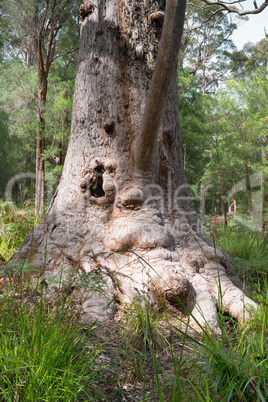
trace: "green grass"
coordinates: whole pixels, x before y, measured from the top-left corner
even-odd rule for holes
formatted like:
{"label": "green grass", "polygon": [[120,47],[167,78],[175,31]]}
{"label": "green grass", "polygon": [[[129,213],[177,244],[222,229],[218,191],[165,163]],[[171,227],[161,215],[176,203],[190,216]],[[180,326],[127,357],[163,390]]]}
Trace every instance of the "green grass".
{"label": "green grass", "polygon": [[216,245],[229,254],[235,267],[237,272],[241,277],[246,276],[250,276],[252,282],[257,281],[260,276],[268,274],[268,234],[262,234],[256,231],[251,230],[245,226],[231,221],[227,227],[227,228],[222,225],[217,225],[210,228],[210,233],[214,238]]}
{"label": "green grass", "polygon": [[19,247],[25,238],[28,233],[39,223],[41,216],[35,217],[32,210],[15,210],[13,204],[5,202],[0,200],[0,255],[7,261]]}
{"label": "green grass", "polygon": [[125,341],[137,350],[142,352],[152,346],[156,349],[164,349],[168,344],[162,323],[165,318],[165,313],[151,309],[149,304],[138,299],[132,301],[124,311],[125,318],[126,322],[125,327],[125,336],[124,334]]}
{"label": "green grass", "polygon": [[[220,335],[213,334],[207,326],[199,336],[195,336],[193,331],[183,332],[180,319],[164,311],[155,311],[144,301],[136,300],[122,311],[123,320],[120,326],[105,334],[88,326],[86,331],[79,323],[74,301],[67,291],[54,301],[47,297],[46,290],[42,284],[29,278],[27,267],[17,267],[17,274],[0,278],[0,400],[7,401],[125,401],[260,401],[268,401],[268,326],[267,237],[238,225],[233,225],[225,229],[219,225],[212,229],[216,244],[229,253],[241,277],[246,277],[253,297],[260,306],[252,321],[240,325],[219,308]],[[8,204],[1,203],[0,220],[1,237],[0,252],[7,260],[20,244],[29,230],[37,223],[31,214],[13,211]],[[93,286],[91,293],[94,298],[94,287],[99,291],[100,284],[90,278],[87,285],[81,276],[81,286]],[[139,384],[139,395],[132,394],[133,384]],[[66,277],[62,289],[69,290]]]}
{"label": "green grass", "polygon": [[[221,309],[219,309],[219,322],[220,334],[214,334],[209,327],[203,328],[203,332],[197,337],[193,335],[196,331],[188,327],[188,333],[181,331],[181,319],[172,315],[172,326],[173,339],[169,344],[169,355],[173,364],[173,375],[167,375],[161,362],[157,357],[154,329],[156,313],[143,308],[145,320],[140,318],[142,305],[138,308],[136,303],[135,310],[139,312],[132,316],[132,320],[127,323],[132,325],[132,330],[128,326],[128,332],[134,334],[146,334],[146,341],[149,346],[148,351],[143,347],[144,360],[152,360],[154,369],[155,381],[154,400],[165,401],[165,400],[178,401],[190,400],[207,401],[219,400],[224,401],[268,401],[268,302],[268,290],[267,281],[265,280],[261,287],[255,289],[258,295],[259,308],[253,320],[244,324],[240,325]],[[191,352],[187,354],[187,347],[190,343]],[[181,349],[176,348],[176,344],[181,344]],[[166,312],[167,320],[170,313]],[[136,343],[136,336],[132,339]]]}
{"label": "green grass", "polygon": [[88,341],[88,333],[82,331],[78,324],[72,305],[64,296],[59,303],[53,303],[47,299],[43,285],[29,281],[23,283],[23,277],[22,272],[15,278],[10,279],[1,290],[0,307],[1,322],[0,327],[0,400],[11,401],[19,400],[28,401],[64,401],[97,400],[100,393],[97,386],[98,373],[95,367],[100,347],[92,346]]}
{"label": "green grass", "polygon": [[[216,337],[206,334],[204,345],[199,351],[198,356],[202,369],[203,383],[208,384],[212,394],[217,395],[224,401],[239,400],[247,401],[251,400],[258,401],[266,401],[268,397],[268,390],[266,384],[268,377],[268,362],[264,354],[261,353],[261,349],[258,343],[259,334],[254,331],[251,323],[247,324],[244,329],[233,322],[232,329],[222,321],[221,326],[221,337]],[[267,350],[267,339],[265,342],[265,350]]]}

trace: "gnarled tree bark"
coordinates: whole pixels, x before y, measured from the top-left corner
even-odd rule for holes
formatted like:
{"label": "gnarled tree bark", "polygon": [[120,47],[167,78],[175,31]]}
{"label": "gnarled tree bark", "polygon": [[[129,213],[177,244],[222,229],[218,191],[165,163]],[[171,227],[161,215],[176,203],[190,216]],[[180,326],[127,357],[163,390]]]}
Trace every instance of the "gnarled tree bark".
{"label": "gnarled tree bark", "polygon": [[239,290],[239,281],[228,256],[220,250],[215,251],[212,240],[202,230],[191,202],[182,164],[178,108],[176,60],[183,27],[186,0],[146,0],[92,0],[83,2],[79,63],[77,73],[73,112],[71,137],[61,180],[47,214],[31,235],[27,237],[20,250],[13,258],[13,262],[25,259],[38,266],[45,266],[46,276],[70,269],[80,270],[88,273],[97,269],[106,281],[106,295],[112,301],[107,309],[107,299],[100,292],[82,302],[84,321],[114,316],[118,302],[124,303],[138,296],[146,296],[152,303],[165,302],[181,313],[187,315],[191,314],[204,325],[207,321],[214,329],[217,325],[217,312],[216,308],[221,286],[222,304],[237,319],[243,319],[243,312],[257,306]]}

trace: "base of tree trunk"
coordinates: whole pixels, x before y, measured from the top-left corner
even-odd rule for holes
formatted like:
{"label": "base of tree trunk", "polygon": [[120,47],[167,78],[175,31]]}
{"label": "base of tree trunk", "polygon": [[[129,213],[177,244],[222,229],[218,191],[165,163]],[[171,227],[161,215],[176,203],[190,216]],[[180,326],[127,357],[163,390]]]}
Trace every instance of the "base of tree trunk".
{"label": "base of tree trunk", "polygon": [[[196,233],[191,229],[178,239],[176,230],[169,224],[163,222],[154,208],[143,207],[144,212],[132,210],[125,216],[119,216],[108,226],[102,248],[98,240],[99,233],[93,231],[82,221],[74,215],[71,227],[72,216],[69,216],[69,224],[55,222],[55,216],[48,214],[32,234],[28,235],[20,250],[12,259],[12,264],[26,261],[32,265],[33,270],[45,271],[44,279],[52,289],[65,285],[72,277],[73,285],[80,283],[81,316],[84,323],[109,320],[113,319],[119,306],[127,304],[136,299],[149,303],[156,309],[167,309],[183,318],[194,328],[198,330],[206,325],[216,332],[218,326],[217,307],[225,309],[238,321],[247,320],[256,309],[256,304],[240,290],[240,282],[228,256],[219,249],[215,249],[211,241],[204,232]],[[99,227],[101,233],[103,228]]]}

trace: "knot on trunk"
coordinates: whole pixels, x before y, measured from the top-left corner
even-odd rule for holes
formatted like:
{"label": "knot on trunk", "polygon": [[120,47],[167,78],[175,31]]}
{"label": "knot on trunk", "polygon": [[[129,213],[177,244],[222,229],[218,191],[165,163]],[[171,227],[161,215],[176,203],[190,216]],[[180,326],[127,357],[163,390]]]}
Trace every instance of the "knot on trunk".
{"label": "knot on trunk", "polygon": [[103,189],[103,171],[101,168],[97,168],[95,171],[89,172],[84,175],[80,183],[80,188],[83,193],[89,189],[92,196],[95,197],[102,197],[106,194],[105,193]]}
{"label": "knot on trunk", "polygon": [[83,22],[85,18],[93,13],[95,7],[92,2],[88,0],[84,0],[80,7],[80,16],[82,20]]}
{"label": "knot on trunk", "polygon": [[154,23],[155,27],[162,27],[164,20],[165,13],[162,11],[153,11],[149,16],[149,20]]}
{"label": "knot on trunk", "polygon": [[120,200],[123,206],[127,208],[133,209],[139,207],[143,204],[144,198],[144,194],[142,189],[134,186],[134,187],[131,188],[127,190],[120,196]]}
{"label": "knot on trunk", "polygon": [[79,184],[81,192],[90,198],[92,203],[94,199],[99,204],[96,199],[103,200],[109,203],[113,202],[115,194],[115,186],[113,181],[114,173],[116,168],[114,163],[109,160],[102,161],[98,159],[96,159],[88,166],[83,170],[81,179]]}
{"label": "knot on trunk", "polygon": [[153,281],[153,292],[156,299],[161,307],[167,306],[166,301],[173,307],[184,315],[188,315],[192,310],[195,304],[195,293],[194,289],[192,285],[187,278],[185,278],[177,273],[175,275],[172,269],[163,274],[163,278],[158,278]]}

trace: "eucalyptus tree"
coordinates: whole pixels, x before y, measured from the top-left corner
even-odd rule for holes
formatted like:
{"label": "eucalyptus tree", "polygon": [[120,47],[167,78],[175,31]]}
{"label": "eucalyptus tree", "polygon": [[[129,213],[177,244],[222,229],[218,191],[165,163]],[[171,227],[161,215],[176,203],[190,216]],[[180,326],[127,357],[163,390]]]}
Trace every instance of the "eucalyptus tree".
{"label": "eucalyptus tree", "polygon": [[[2,17],[5,22],[6,42],[24,58],[28,67],[35,65],[38,72],[38,84],[37,107],[36,118],[38,123],[36,133],[36,181],[35,204],[35,212],[38,213],[42,212],[45,202],[45,163],[44,159],[45,141],[45,122],[44,111],[47,98],[48,80],[50,69],[53,62],[59,55],[60,50],[57,42],[66,21],[73,17],[77,11],[78,1],[70,0],[2,0],[0,4]],[[68,49],[69,53],[73,49]]]}
{"label": "eucalyptus tree", "polygon": [[[210,95],[216,92],[225,81],[230,73],[230,67],[229,54],[233,53],[235,47],[230,37],[237,27],[235,20],[230,18],[229,14],[222,10],[220,5],[207,6],[202,0],[189,2],[186,11],[186,19],[181,51],[179,59],[180,66],[186,70],[179,70],[179,106],[182,129],[183,151],[184,162],[191,159],[191,163],[184,164],[186,176],[190,181],[191,186],[195,194],[200,193],[200,202],[195,202],[196,207],[200,205],[200,211],[203,216],[206,212],[206,184],[201,179],[204,173],[206,164],[209,158],[204,152],[211,138],[210,109]],[[189,86],[185,90],[184,98],[182,84],[185,80],[186,71],[193,77],[193,79],[188,81]]]}
{"label": "eucalyptus tree", "polygon": [[[181,137],[182,146],[183,164],[185,172],[186,178],[190,186],[193,202],[196,209],[200,209],[201,214],[205,216],[206,210],[206,186],[202,179],[206,166],[209,161],[209,157],[205,151],[209,149],[212,138],[214,128],[213,111],[213,96],[206,94],[204,96],[200,90],[200,82],[198,77],[194,76],[186,69],[180,67],[178,78],[180,127],[181,125],[182,139]],[[201,191],[201,198],[199,195]]]}
{"label": "eucalyptus tree", "polygon": [[62,279],[70,270],[88,275],[93,272],[106,281],[105,295],[101,291],[88,298],[86,292],[81,299],[84,320],[109,318],[115,314],[117,303],[124,303],[135,297],[144,297],[153,304],[164,303],[186,315],[190,312],[205,325],[209,323],[213,329],[217,326],[217,313],[216,304],[220,294],[223,307],[239,320],[247,317],[250,309],[256,309],[255,303],[248,299],[239,288],[239,281],[228,256],[218,249],[216,258],[213,242],[202,230],[191,202],[182,164],[178,111],[177,58],[183,28],[186,0],[154,0],[129,0],[85,0],[80,9],[81,20],[80,50],[74,98],[71,136],[60,183],[47,212],[42,221],[25,240],[20,250],[13,258],[13,264],[22,259],[45,271],[47,277],[58,274]]}
{"label": "eucalyptus tree", "polygon": [[[223,213],[227,225],[226,208],[228,197],[232,196],[232,200],[236,206],[238,214],[251,216],[247,223],[258,229],[264,228],[267,212],[265,202],[267,195],[267,106],[268,80],[266,68],[265,67],[253,73],[248,73],[246,76],[242,75],[240,80],[236,79],[227,80],[225,89],[218,92],[217,97],[214,101],[214,109],[212,114],[213,128],[213,134],[211,138],[211,145],[207,151],[208,159],[203,179],[213,190],[218,185]],[[259,198],[262,192],[263,201]],[[212,195],[215,199],[215,191]]]}
{"label": "eucalyptus tree", "polygon": [[268,72],[268,42],[267,38],[263,38],[262,40],[255,44],[249,42],[245,44],[242,50],[231,52],[227,51],[226,55],[230,60],[229,66],[231,71],[235,78],[239,80],[244,79],[251,74],[253,74],[259,70],[265,68]]}
{"label": "eucalyptus tree", "polygon": [[[236,92],[238,100],[242,105],[241,109],[246,117],[239,128],[241,137],[246,144],[245,149],[245,170],[247,187],[253,213],[255,209],[251,188],[250,181],[247,177],[249,172],[259,175],[259,185],[261,189],[262,196],[261,219],[262,228],[263,232],[267,223],[267,195],[268,191],[267,187],[268,145],[268,134],[267,136],[268,121],[267,117],[268,113],[267,96],[268,98],[268,75],[265,63],[263,67],[254,72],[254,70],[243,80],[236,82],[232,82],[232,86]],[[260,46],[256,46],[257,49],[262,48],[263,43],[261,40]]]}
{"label": "eucalyptus tree", "polygon": [[0,179],[0,198],[4,198],[4,196],[6,185],[6,178],[10,179],[14,173],[14,162],[15,158],[14,151],[16,148],[11,136],[8,133],[8,116],[4,111],[0,110],[0,140],[1,144],[0,151],[0,168],[1,172]]}
{"label": "eucalyptus tree", "polygon": [[199,78],[199,82],[200,90],[203,94],[215,92],[220,83],[224,81],[228,73],[228,58],[224,53],[234,50],[235,46],[230,38],[232,34],[237,27],[236,23],[230,19],[229,15],[221,9],[220,5],[215,5],[208,7],[204,4],[202,0],[198,0],[193,3],[189,2],[187,12],[187,22],[184,37],[184,67],[193,75]]}
{"label": "eucalyptus tree", "polygon": [[[9,58],[5,57],[0,67],[0,111],[6,115],[6,131],[2,133],[1,140],[1,148],[10,150],[6,156],[8,158],[12,157],[12,165],[9,174],[2,174],[2,197],[4,197],[5,191],[9,181],[14,176],[23,172],[33,172],[35,165],[35,153],[36,115],[37,75],[36,69],[32,67],[26,69],[23,61],[17,57]],[[20,187],[23,186],[23,192],[26,198],[34,196],[34,179],[25,179],[20,180]],[[17,199],[13,191],[15,204]],[[12,144],[12,151],[10,148],[10,141]],[[8,200],[11,201],[9,195]]]}

